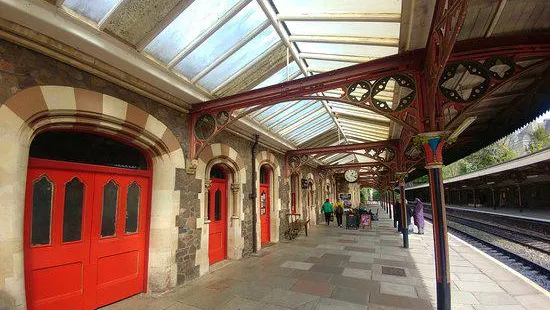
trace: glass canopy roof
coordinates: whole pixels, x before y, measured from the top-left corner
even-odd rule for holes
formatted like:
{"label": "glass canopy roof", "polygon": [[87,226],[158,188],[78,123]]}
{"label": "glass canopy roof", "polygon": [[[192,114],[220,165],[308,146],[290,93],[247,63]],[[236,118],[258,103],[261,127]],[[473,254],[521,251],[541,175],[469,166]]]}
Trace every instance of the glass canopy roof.
{"label": "glass canopy roof", "polygon": [[[183,6],[177,1],[158,1],[164,4],[174,3],[170,13],[154,21],[150,33],[143,33],[135,49],[182,79],[207,92],[213,98],[268,86],[291,80],[353,65],[397,53],[401,22],[401,0],[254,0],[194,0]],[[390,119],[364,109],[332,101],[303,100],[283,103],[257,110],[246,117],[271,134],[277,135],[296,147],[308,147],[385,140],[390,136]],[[123,16],[121,10],[135,9],[136,4],[146,6],[151,3],[134,0],[64,0],[62,8],[101,30],[110,18]],[[325,162],[369,161],[367,157],[357,154],[342,154],[329,157],[317,156]],[[392,102],[393,90],[380,94],[388,102]],[[118,36],[125,42],[136,41],[122,37]],[[109,33],[125,33],[111,29]],[[241,83],[242,78],[253,82]]]}

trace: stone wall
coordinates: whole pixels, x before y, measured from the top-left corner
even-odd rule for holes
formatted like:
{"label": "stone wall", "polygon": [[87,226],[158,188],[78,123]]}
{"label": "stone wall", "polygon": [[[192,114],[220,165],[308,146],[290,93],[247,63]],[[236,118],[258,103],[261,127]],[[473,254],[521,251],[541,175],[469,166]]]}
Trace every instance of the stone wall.
{"label": "stone wall", "polygon": [[[173,132],[186,155],[189,148],[187,136],[188,116],[105,80],[41,54],[0,39],[0,106],[4,104],[8,99],[23,90],[33,86],[58,85],[86,89],[115,97],[132,104],[157,118]],[[196,263],[196,252],[200,247],[201,230],[197,227],[196,220],[199,216],[200,211],[198,194],[203,192],[201,181],[186,173],[184,169],[177,169],[175,177],[175,190],[179,192],[179,214],[173,219],[166,219],[173,222],[178,228],[178,249],[176,255],[178,269],[177,283],[181,284],[200,275],[199,268]],[[251,149],[253,142],[225,132],[214,139],[213,143],[224,143],[236,150],[242,158],[246,167],[246,181],[242,189],[245,198],[243,202],[244,220],[242,224],[242,235],[245,241],[242,255],[247,257],[252,251],[252,202],[248,197],[251,189],[252,169]],[[285,217],[289,210],[288,185],[281,176],[279,180],[279,196],[281,200],[281,209],[279,213],[281,225],[279,233],[285,230]],[[283,155],[270,152],[275,155],[280,167],[284,167]],[[270,151],[260,146],[258,152],[265,150]]]}

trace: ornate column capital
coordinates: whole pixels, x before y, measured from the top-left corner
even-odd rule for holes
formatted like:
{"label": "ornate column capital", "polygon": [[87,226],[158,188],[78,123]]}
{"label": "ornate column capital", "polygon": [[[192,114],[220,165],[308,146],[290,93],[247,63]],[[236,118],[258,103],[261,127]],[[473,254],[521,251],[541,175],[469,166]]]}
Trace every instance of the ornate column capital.
{"label": "ornate column capital", "polygon": [[445,131],[438,131],[436,132],[431,132],[418,134],[415,138],[415,143],[423,146],[425,152],[426,160],[426,167],[424,168],[431,169],[442,168],[443,166],[442,150],[447,140],[449,133]]}
{"label": "ornate column capital", "polygon": [[233,183],[232,185],[231,183],[231,189],[234,194],[237,194],[240,190],[241,185],[237,183]]}
{"label": "ornate column capital", "polygon": [[204,181],[205,183],[205,189],[208,191],[210,188],[212,184],[212,181],[210,180],[206,180]]}
{"label": "ornate column capital", "polygon": [[405,178],[407,177],[408,173],[409,172],[395,172],[395,176],[399,186],[404,186],[405,184]]}

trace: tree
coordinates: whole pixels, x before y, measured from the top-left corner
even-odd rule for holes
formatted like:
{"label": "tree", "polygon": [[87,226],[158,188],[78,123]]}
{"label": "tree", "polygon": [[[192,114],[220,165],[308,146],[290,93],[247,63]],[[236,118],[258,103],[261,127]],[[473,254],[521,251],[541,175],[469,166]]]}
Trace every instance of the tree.
{"label": "tree", "polygon": [[360,191],[360,199],[361,203],[366,203],[368,200],[371,189],[367,188],[361,188]]}
{"label": "tree", "polygon": [[544,127],[542,125],[538,125],[533,132],[529,134],[530,138],[530,140],[529,144],[525,150],[529,153],[533,153],[541,150],[545,148],[550,146],[550,133],[546,131]]}
{"label": "tree", "polygon": [[379,194],[378,190],[373,190],[373,199],[374,201],[378,201],[379,199]]}

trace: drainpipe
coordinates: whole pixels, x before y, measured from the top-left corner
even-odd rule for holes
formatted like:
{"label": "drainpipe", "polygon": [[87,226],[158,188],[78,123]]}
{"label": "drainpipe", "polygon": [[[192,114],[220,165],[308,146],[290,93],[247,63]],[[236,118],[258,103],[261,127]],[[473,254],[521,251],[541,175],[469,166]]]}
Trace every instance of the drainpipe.
{"label": "drainpipe", "polygon": [[257,197],[257,191],[256,184],[257,176],[256,178],[257,173],[255,163],[256,156],[257,152],[257,148],[259,140],[259,135],[255,135],[254,143],[251,150],[252,160],[251,158],[252,174],[252,191],[249,195],[249,198],[252,199],[252,224],[253,246],[253,253],[257,253],[257,233],[256,229],[257,217],[256,209]]}

